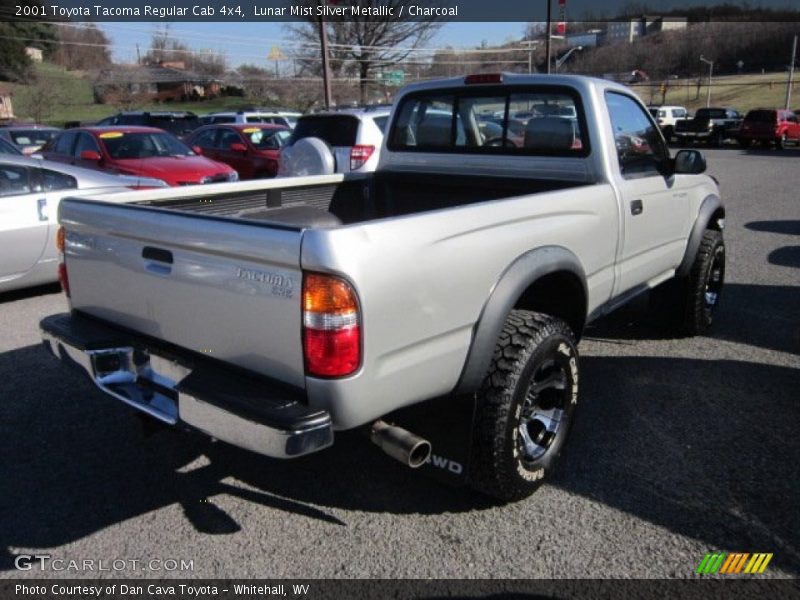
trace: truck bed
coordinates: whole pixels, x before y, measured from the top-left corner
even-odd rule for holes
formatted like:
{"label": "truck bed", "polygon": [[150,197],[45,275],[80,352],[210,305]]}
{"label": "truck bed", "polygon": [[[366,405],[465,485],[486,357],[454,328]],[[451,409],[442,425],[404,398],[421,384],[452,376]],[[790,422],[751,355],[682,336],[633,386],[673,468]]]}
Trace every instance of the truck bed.
{"label": "truck bed", "polygon": [[511,197],[565,189],[584,184],[574,181],[540,180],[521,178],[430,174],[382,173],[330,183],[291,186],[291,180],[272,180],[287,183],[290,187],[268,187],[259,190],[184,197],[176,200],[145,200],[134,204],[162,209],[213,216],[267,221],[301,228],[330,227],[453,207]]}

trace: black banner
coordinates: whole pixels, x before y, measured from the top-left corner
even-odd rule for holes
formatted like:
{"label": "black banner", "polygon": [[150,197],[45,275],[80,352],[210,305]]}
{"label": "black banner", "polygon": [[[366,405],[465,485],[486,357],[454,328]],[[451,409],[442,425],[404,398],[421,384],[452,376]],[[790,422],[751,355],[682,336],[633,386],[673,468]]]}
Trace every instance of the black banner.
{"label": "black banner", "polygon": [[761,599],[770,598],[788,600],[800,597],[800,586],[796,580],[735,579],[693,580],[322,580],[309,579],[305,580],[165,580],[159,581],[131,580],[8,580],[0,583],[0,600],[81,600],[95,598],[107,600],[240,600],[280,598],[311,600],[465,599],[613,599],[622,598],[626,600],[655,599],[709,600],[718,598],[731,599]]}
{"label": "black banner", "polygon": [[[434,20],[476,22],[541,22],[547,19],[547,3],[543,1],[525,2],[518,0],[209,0],[118,0],[11,0],[2,4],[3,20],[24,19],[123,22],[179,22],[183,21],[270,22],[300,21],[318,17],[331,21],[380,20],[429,21]],[[551,0],[552,17],[554,21],[580,21],[590,16],[592,21],[614,19],[629,10],[631,3],[621,0],[607,1],[601,5],[591,0],[568,0],[563,3]],[[657,14],[678,19],[688,17],[692,20],[736,19],[736,11],[745,8],[728,2],[724,7],[714,7],[718,3],[666,0],[658,3]],[[758,7],[755,19],[763,21],[783,21],[792,19],[792,13],[800,10],[800,0],[770,3],[768,8]],[[747,19],[753,21],[754,15],[750,6]]]}

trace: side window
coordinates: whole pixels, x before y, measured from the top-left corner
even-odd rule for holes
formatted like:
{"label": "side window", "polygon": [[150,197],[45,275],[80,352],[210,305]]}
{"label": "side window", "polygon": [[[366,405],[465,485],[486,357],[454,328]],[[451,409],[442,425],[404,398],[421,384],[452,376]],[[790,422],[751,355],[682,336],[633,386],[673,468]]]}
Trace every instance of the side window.
{"label": "side window", "polygon": [[214,140],[218,130],[216,129],[210,129],[205,131],[204,131],[197,134],[193,141],[194,145],[198,146],[202,148],[214,148]]}
{"label": "side window", "polygon": [[83,151],[94,151],[100,153],[99,146],[92,135],[85,133],[80,133],[75,147],[74,154],[75,158],[79,158]]}
{"label": "side window", "polygon": [[606,99],[619,160],[620,171],[625,178],[660,175],[660,170],[668,155],[657,129],[645,112],[634,99],[621,93],[607,92]]}
{"label": "side window", "polygon": [[0,197],[26,194],[31,192],[30,179],[30,175],[27,168],[14,165],[6,165],[0,164]]}
{"label": "side window", "polygon": [[72,154],[72,149],[77,133],[75,132],[66,132],[59,136],[56,142],[53,150],[55,153],[68,156]]}
{"label": "side window", "polygon": [[75,189],[78,187],[76,178],[59,172],[47,169],[41,169],[42,178],[45,191],[54,191],[68,189]]}
{"label": "side window", "polygon": [[241,143],[242,141],[238,133],[231,129],[223,129],[218,137],[216,147],[223,150],[228,150],[231,144],[236,143]]}
{"label": "side window", "polygon": [[229,123],[234,123],[236,120],[236,118],[232,116],[216,116],[212,119],[214,124]]}

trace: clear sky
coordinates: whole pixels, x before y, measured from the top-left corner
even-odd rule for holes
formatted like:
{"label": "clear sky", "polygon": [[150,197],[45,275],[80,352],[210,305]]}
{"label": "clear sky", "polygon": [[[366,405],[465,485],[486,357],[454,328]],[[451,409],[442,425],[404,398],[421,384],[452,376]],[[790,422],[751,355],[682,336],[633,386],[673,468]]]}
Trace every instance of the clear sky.
{"label": "clear sky", "polygon": [[[258,22],[244,23],[221,23],[183,22],[170,24],[170,33],[194,50],[207,49],[224,52],[231,67],[246,63],[267,66],[266,57],[272,47],[278,45],[285,54],[291,48],[292,40],[287,30],[287,24]],[[520,39],[526,23],[473,23],[461,22],[445,24],[429,46],[477,47],[485,40],[489,44],[501,43],[511,39]],[[164,23],[124,22],[99,24],[114,45],[113,59],[120,62],[136,62],[136,43],[143,55],[149,47],[152,34]]]}

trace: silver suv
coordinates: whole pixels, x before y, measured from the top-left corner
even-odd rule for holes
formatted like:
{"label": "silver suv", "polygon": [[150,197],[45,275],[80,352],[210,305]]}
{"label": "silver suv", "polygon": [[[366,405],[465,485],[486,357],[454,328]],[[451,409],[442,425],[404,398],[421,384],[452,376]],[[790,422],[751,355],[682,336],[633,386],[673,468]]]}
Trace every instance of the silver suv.
{"label": "silver suv", "polygon": [[297,162],[293,156],[302,146],[295,146],[298,141],[310,138],[318,138],[327,146],[333,156],[333,171],[337,173],[360,172],[374,172],[377,166],[385,128],[390,114],[390,107],[380,107],[356,108],[322,112],[300,117],[288,143],[281,151],[280,168],[279,175],[292,176],[299,174],[293,165]]}
{"label": "silver suv", "polygon": [[230,123],[234,124],[261,123],[281,125],[292,128],[296,120],[296,116],[293,120],[291,116],[297,113],[284,113],[276,111],[252,110],[254,111],[222,112],[218,112],[210,113],[200,118],[200,122],[204,125],[213,124],[225,124]]}

